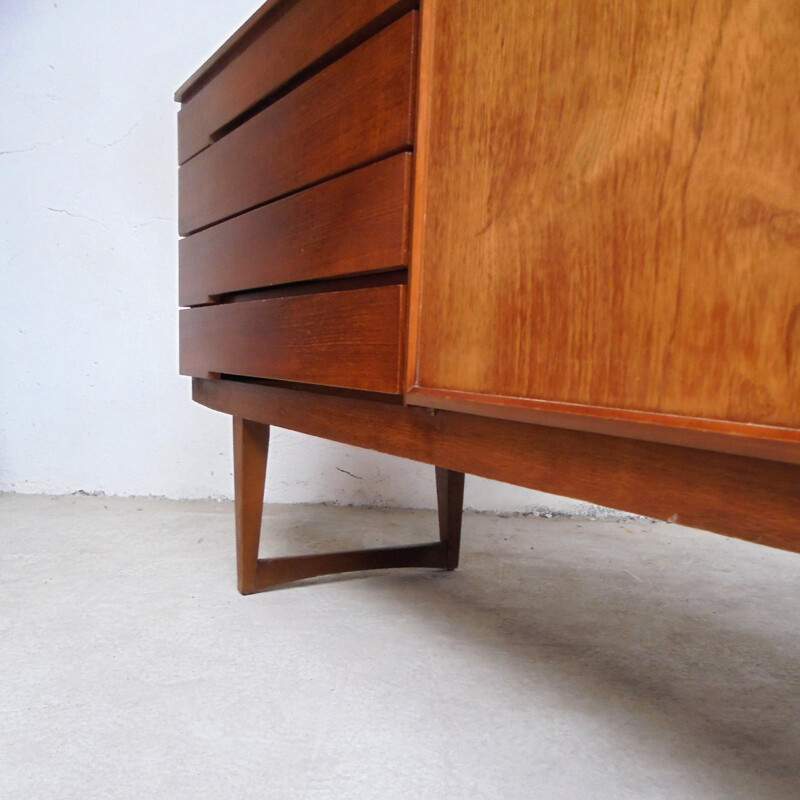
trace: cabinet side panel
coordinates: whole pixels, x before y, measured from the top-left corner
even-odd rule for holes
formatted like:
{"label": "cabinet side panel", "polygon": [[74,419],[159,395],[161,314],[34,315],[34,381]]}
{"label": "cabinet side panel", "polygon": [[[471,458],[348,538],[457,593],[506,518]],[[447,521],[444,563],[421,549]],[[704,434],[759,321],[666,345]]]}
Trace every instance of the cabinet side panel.
{"label": "cabinet side panel", "polygon": [[684,0],[564,2],[532,5],[528,2],[476,3],[465,0],[427,0],[422,36],[429,44],[427,129],[419,141],[412,293],[419,305],[410,363],[417,402],[426,402],[425,390],[469,394],[490,406],[499,397],[574,405],[576,416],[593,408],[668,415],[793,428],[800,426],[800,106],[800,13],[797,4],[771,0],[713,0],[698,4]]}

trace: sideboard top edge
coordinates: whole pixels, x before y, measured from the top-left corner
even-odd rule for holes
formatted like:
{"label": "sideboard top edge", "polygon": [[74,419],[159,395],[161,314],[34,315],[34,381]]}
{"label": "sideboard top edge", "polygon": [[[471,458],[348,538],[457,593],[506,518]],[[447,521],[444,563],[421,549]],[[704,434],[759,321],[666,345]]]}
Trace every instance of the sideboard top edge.
{"label": "sideboard top edge", "polygon": [[270,18],[274,16],[277,11],[282,10],[293,4],[296,0],[269,0],[249,17],[176,91],[174,97],[175,101],[181,103],[186,101],[207,82],[226,61],[235,55],[238,47],[257,29],[270,22]]}

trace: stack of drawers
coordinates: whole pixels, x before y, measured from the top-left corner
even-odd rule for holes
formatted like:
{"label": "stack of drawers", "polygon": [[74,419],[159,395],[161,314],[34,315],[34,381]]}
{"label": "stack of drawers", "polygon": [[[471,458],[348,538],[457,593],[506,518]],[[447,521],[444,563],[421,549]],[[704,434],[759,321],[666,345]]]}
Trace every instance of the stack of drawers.
{"label": "stack of drawers", "polygon": [[279,0],[268,5],[178,92],[179,112],[180,305],[180,373],[196,377],[223,376],[293,381],[392,394],[401,393],[412,149],[414,128],[417,19],[412,3],[386,0],[305,0]]}

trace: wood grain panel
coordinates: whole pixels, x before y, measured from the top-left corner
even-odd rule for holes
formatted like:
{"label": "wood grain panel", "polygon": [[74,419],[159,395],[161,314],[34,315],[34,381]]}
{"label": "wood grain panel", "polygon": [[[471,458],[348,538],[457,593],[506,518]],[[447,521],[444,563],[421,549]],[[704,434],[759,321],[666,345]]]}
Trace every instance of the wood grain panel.
{"label": "wood grain panel", "polygon": [[376,288],[240,302],[182,310],[180,314],[180,373],[186,375],[206,377],[210,374],[232,374],[351,388],[374,392],[395,393],[399,392],[399,372],[402,347],[401,328],[404,286],[386,286]]}
{"label": "wood grain panel", "polygon": [[466,0],[430,0],[424,5],[422,87],[411,294],[422,299],[410,362],[419,403],[427,403],[426,389],[474,396],[489,414],[495,403],[555,402],[578,419],[595,408],[685,417],[792,428],[800,427],[800,135],[800,6],[780,0],[661,0],[546,3],[533,12],[527,2],[477,3]]}
{"label": "wood grain panel", "polygon": [[244,214],[183,239],[180,243],[179,299],[182,306],[206,304],[216,295],[279,284],[374,271],[408,264],[408,219],[411,155],[400,154]]}
{"label": "wood grain panel", "polygon": [[208,407],[248,419],[444,467],[725,534],[784,549],[800,551],[800,466],[745,457],[444,411],[433,413],[429,410],[351,398],[219,380],[193,380],[193,399]]}
{"label": "wood grain panel", "polygon": [[179,228],[182,235],[354,167],[411,146],[413,134],[414,46],[415,16],[411,12],[181,166],[179,172]]}
{"label": "wood grain panel", "polygon": [[350,41],[368,33],[370,28],[392,20],[415,5],[407,0],[347,0],[281,0],[266,4],[205,64],[176,93],[175,99],[183,104],[179,114],[178,141],[179,159],[182,163],[211,143],[213,135],[243,112],[309,68],[328,53],[346,47]]}

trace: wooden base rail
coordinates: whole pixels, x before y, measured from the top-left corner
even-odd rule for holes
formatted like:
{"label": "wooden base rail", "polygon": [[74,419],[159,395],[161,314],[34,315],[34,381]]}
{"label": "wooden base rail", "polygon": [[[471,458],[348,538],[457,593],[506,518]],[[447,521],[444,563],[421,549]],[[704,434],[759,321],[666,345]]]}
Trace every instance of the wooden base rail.
{"label": "wooden base rail", "polygon": [[[257,457],[240,443],[236,457],[238,526],[241,530],[239,551],[250,572],[239,573],[253,582],[258,537],[250,533],[260,521],[264,477],[258,462],[265,461],[267,424],[464,472],[753,541],[762,544],[800,552],[800,465],[709,451],[444,411],[440,412],[371,400],[231,381],[194,379],[193,399],[210,408],[259,423],[237,423],[237,437],[257,453],[263,447],[263,457]],[[440,515],[457,517],[461,503],[455,476],[450,476],[444,502],[440,491]],[[452,551],[447,562],[454,566],[458,547],[451,524]]]}
{"label": "wooden base rail", "polygon": [[436,467],[440,542],[423,544],[263,559],[258,559],[269,439],[269,425],[233,416],[234,443],[237,567],[239,592],[246,595],[286,583],[324,575],[366,570],[411,567],[453,570],[458,566],[463,502],[464,473]]}

